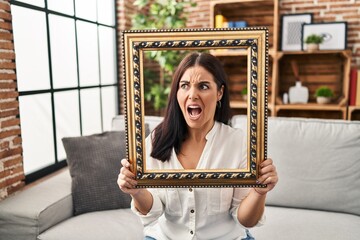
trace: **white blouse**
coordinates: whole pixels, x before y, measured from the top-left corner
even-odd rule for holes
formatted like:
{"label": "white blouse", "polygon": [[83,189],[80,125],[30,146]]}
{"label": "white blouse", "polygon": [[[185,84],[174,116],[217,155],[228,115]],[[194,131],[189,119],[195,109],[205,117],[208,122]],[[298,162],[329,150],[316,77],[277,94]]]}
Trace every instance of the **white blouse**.
{"label": "white blouse", "polygon": [[[137,211],[132,202],[132,210],[140,217],[144,227],[144,234],[158,240],[177,239],[202,239],[206,240],[213,239],[222,239],[226,240],[235,239],[240,239],[246,236],[245,229],[239,222],[237,218],[237,210],[242,200],[247,196],[249,189],[243,188],[153,188],[148,190],[153,194],[153,205],[150,211],[146,216]],[[246,137],[244,132],[240,129],[235,129],[219,122],[215,122],[214,126],[206,136],[207,141],[205,147],[198,163],[197,169],[233,169],[246,168]],[[162,162],[150,157],[151,147],[151,140],[149,136],[146,141],[147,169],[183,169],[173,148],[171,159],[167,162]],[[262,224],[264,217],[257,224]]]}

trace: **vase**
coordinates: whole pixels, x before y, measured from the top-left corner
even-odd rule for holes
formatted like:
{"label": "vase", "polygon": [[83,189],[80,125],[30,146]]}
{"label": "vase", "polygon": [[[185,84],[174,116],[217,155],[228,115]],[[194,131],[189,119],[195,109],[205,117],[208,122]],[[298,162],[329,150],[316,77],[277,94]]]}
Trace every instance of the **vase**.
{"label": "vase", "polygon": [[292,103],[306,103],[308,102],[309,94],[308,88],[303,86],[302,85],[300,81],[296,81],[295,86],[289,88],[289,102]]}
{"label": "vase", "polygon": [[316,99],[318,104],[325,104],[330,103],[331,99],[332,98],[328,97],[318,96]]}
{"label": "vase", "polygon": [[307,44],[307,51],[311,51],[310,52],[319,50],[319,44],[311,43],[309,44]]}

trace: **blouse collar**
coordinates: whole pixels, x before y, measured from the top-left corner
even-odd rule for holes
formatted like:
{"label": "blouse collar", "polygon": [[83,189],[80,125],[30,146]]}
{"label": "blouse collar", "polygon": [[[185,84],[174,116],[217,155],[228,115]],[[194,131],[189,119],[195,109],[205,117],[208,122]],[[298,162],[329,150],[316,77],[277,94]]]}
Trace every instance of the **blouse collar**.
{"label": "blouse collar", "polygon": [[215,121],[213,126],[210,131],[209,131],[205,137],[206,140],[208,141],[212,139],[215,135],[217,131],[218,127],[219,129],[220,123],[216,121]]}

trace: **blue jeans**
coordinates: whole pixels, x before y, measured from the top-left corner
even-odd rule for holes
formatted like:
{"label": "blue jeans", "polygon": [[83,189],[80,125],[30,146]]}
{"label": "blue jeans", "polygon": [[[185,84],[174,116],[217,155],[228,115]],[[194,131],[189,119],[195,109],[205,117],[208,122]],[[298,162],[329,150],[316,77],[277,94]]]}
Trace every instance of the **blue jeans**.
{"label": "blue jeans", "polygon": [[253,237],[248,229],[244,230],[246,231],[246,234],[247,236],[241,240],[255,240],[255,238]]}
{"label": "blue jeans", "polygon": [[[255,240],[255,239],[251,234],[247,228],[246,231],[247,237],[246,237],[241,240]],[[155,240],[157,239],[147,236],[145,236],[144,240]]]}

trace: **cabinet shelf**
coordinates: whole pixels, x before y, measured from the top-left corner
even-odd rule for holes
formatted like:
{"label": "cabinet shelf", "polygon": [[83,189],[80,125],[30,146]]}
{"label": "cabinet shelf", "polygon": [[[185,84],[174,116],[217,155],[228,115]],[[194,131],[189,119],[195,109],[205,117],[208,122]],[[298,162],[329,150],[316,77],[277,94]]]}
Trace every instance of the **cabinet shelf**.
{"label": "cabinet shelf", "polygon": [[287,55],[306,55],[323,54],[341,54],[344,56],[351,56],[351,50],[319,50],[315,51],[310,51],[312,52],[306,51],[280,51],[278,52],[278,56]]}
{"label": "cabinet shelf", "polygon": [[276,116],[291,117],[304,117],[313,118],[336,119],[340,119],[347,120],[347,106],[341,106],[337,104],[324,104],[310,103],[305,104],[288,104],[276,105],[275,108]]}
{"label": "cabinet shelf", "polygon": [[[224,49],[219,49],[215,50],[210,50],[210,53],[215,56],[219,57],[234,56],[247,56],[248,54],[246,49],[238,49],[234,50]],[[274,49],[269,49],[269,56],[273,58],[275,56],[275,52]]]}
{"label": "cabinet shelf", "polygon": [[[279,51],[278,46],[279,32],[279,1],[275,0],[216,0],[210,2],[210,26],[215,27],[216,14],[220,14],[229,21],[246,21],[249,27],[266,26],[269,30],[269,51],[268,102],[269,116],[305,117],[343,119],[351,118],[346,115],[350,114],[347,107],[349,90],[349,80],[351,61],[351,50],[320,50],[311,52],[307,51]],[[229,50],[225,50],[212,51],[211,53],[220,59],[228,75],[229,80],[230,104],[231,108],[237,111],[246,111],[246,102],[241,101],[240,92],[246,85],[247,80],[246,69],[246,51]],[[283,94],[288,92],[299,78],[303,86],[307,87],[309,91],[309,104],[282,104]],[[334,92],[335,96],[331,104],[321,105],[316,103],[315,94],[316,89],[323,85],[329,86]],[[360,119],[360,107],[358,108],[351,108],[353,118]],[[295,62],[299,73],[298,77],[295,76],[293,66]]]}
{"label": "cabinet shelf", "polygon": [[346,106],[341,106],[337,104],[322,104],[312,103],[309,103],[305,104],[288,104],[276,105],[276,109],[277,111],[282,110],[304,110],[323,111],[341,111],[344,109],[346,109]]}
{"label": "cabinet shelf", "polygon": [[210,26],[215,27],[215,18],[216,14],[220,14],[224,16],[228,21],[245,21],[248,26],[256,27],[257,26],[265,26],[269,28],[270,47],[277,47],[277,41],[278,7],[278,0],[216,0],[214,1],[210,1]]}
{"label": "cabinet shelf", "polygon": [[360,106],[349,106],[348,109],[348,120],[355,120],[360,121]]}
{"label": "cabinet shelf", "polygon": [[[247,109],[247,102],[239,100],[233,100],[235,101],[230,101],[230,107],[233,109]],[[268,106],[268,110],[271,111],[273,111],[273,107],[272,106]]]}
{"label": "cabinet shelf", "polygon": [[[296,111],[300,110],[309,111],[315,110],[319,112],[332,111],[342,111],[338,118],[346,119],[346,114],[344,114],[348,100],[350,67],[351,63],[351,50],[318,50],[320,51],[309,52],[305,51],[279,52],[276,60],[278,64],[278,75],[275,82],[276,104],[276,108],[275,115],[278,115],[279,111],[282,110],[284,115],[284,111]],[[297,80],[301,81],[303,86],[307,87],[309,91],[309,103],[302,106],[295,105],[295,107],[284,105],[283,106],[281,101],[283,94],[288,93],[290,87],[294,85]],[[312,103],[316,102],[315,95],[316,89],[321,86],[329,86],[333,91],[335,96],[332,104],[321,105]],[[298,76],[298,80],[295,73],[293,65],[296,65]],[[319,113],[320,115],[324,113]]]}
{"label": "cabinet shelf", "polygon": [[239,101],[233,100],[235,101],[230,101],[230,107],[236,109],[247,109],[247,102],[243,101]]}
{"label": "cabinet shelf", "polygon": [[215,56],[219,57],[230,56],[247,56],[248,54],[246,49],[238,49],[234,50],[222,49],[218,49],[214,50],[210,50],[210,53]]}

